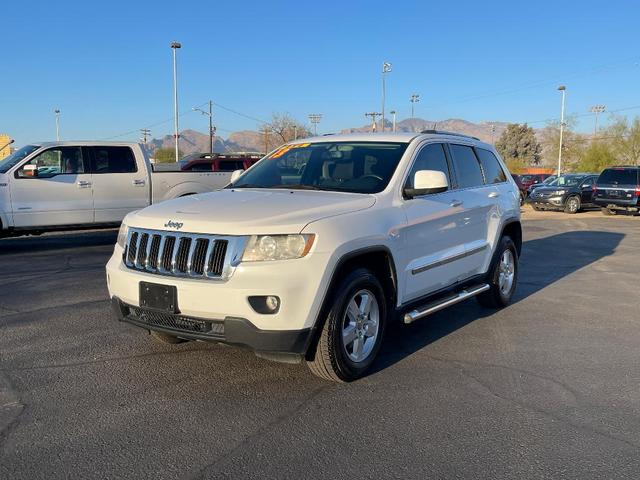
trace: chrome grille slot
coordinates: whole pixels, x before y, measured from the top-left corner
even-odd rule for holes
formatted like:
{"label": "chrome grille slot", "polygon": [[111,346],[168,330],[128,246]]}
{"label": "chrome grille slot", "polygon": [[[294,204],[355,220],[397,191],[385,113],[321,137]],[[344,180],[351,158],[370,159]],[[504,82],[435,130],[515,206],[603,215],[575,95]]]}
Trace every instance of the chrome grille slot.
{"label": "chrome grille slot", "polygon": [[228,277],[234,268],[247,240],[243,237],[222,237],[210,235],[157,231],[144,229],[130,228],[124,254],[125,265],[130,269],[167,276],[209,279],[224,279]]}

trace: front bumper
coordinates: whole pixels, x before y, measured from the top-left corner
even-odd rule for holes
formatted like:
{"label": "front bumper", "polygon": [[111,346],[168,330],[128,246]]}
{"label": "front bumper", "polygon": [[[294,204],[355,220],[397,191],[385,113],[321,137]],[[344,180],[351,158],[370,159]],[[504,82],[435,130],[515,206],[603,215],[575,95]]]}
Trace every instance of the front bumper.
{"label": "front bumper", "polygon": [[563,208],[567,196],[539,197],[535,195],[535,191],[534,194],[529,197],[529,203],[537,207],[544,209],[559,209]]}
{"label": "front bumper", "polygon": [[221,320],[213,320],[191,317],[180,314],[172,314],[145,309],[124,303],[118,297],[113,297],[111,301],[112,309],[117,319],[145,329],[167,333],[184,339],[226,343],[248,347],[258,352],[287,353],[301,355],[307,351],[311,334],[311,329],[294,330],[262,330],[257,328],[245,318],[227,317]]}

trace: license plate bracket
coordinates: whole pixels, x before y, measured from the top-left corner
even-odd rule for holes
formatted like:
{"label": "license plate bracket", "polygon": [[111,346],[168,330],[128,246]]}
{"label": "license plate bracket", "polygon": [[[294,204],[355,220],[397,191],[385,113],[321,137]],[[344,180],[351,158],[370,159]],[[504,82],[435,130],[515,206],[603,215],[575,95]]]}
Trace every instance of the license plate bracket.
{"label": "license plate bracket", "polygon": [[139,282],[139,300],[140,307],[163,312],[176,314],[179,313],[177,302],[177,287],[175,286],[159,284],[147,282]]}

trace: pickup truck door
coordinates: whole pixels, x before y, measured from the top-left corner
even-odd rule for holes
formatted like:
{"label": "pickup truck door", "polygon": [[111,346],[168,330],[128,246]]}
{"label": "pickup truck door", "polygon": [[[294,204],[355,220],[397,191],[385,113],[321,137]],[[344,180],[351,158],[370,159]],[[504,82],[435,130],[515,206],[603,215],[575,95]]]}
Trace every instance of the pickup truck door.
{"label": "pickup truck door", "polygon": [[137,159],[133,151],[129,146],[93,146],[87,148],[91,161],[91,167],[93,186],[93,198],[96,223],[109,223],[120,222],[128,212],[149,206],[150,198],[150,187],[147,173],[143,160]]}
{"label": "pickup truck door", "polygon": [[20,228],[92,224],[94,220],[92,190],[92,176],[89,172],[88,163],[80,147],[60,146],[45,150],[23,164],[10,177],[10,192],[14,226]]}
{"label": "pickup truck door", "polygon": [[418,152],[405,183],[405,187],[412,187],[413,176],[417,170],[436,170],[443,171],[449,180],[450,190],[440,193],[427,195],[403,200],[403,207],[407,222],[400,235],[404,237],[406,256],[404,267],[404,294],[401,302],[405,303],[454,283],[463,273],[463,260],[465,253],[465,245],[471,240],[470,231],[467,227],[468,220],[461,193],[455,187],[451,173],[451,166],[445,153],[444,145],[440,143],[432,143],[424,146]]}

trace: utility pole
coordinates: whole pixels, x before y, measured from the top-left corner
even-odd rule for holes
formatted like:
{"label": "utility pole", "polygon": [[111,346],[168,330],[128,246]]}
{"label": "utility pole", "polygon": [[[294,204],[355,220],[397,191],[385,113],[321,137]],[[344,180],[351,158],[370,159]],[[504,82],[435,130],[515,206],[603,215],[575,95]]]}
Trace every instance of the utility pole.
{"label": "utility pole", "polygon": [[176,55],[177,49],[181,49],[181,45],[179,42],[173,41],[170,46],[173,52],[173,70],[174,92],[174,127],[175,149],[175,161],[178,162],[179,160],[179,135],[178,112],[178,96],[177,73],[177,60]]}
{"label": "utility pole", "polygon": [[491,144],[495,143],[494,142],[494,137],[496,128],[494,123],[492,123],[491,126]]}
{"label": "utility pole", "polygon": [[365,112],[365,117],[371,117],[372,119],[372,132],[376,132],[376,118],[383,115],[381,114],[383,113],[373,112],[367,112],[366,114]]}
{"label": "utility pole", "polygon": [[562,161],[563,134],[565,124],[564,123],[565,99],[566,91],[566,87],[563,85],[559,85],[558,90],[562,92],[561,109],[560,134],[559,144],[558,165],[558,169],[557,173],[558,177],[561,175]]}
{"label": "utility pole", "polygon": [[142,128],[140,131],[142,136],[142,140],[145,145],[147,144],[147,139],[150,135],[151,132],[150,129]]}
{"label": "utility pole", "polygon": [[595,115],[594,138],[597,134],[598,128],[598,116],[599,114],[604,112],[607,106],[600,104],[599,105],[595,105],[591,107],[589,111]]}
{"label": "utility pole", "polygon": [[294,124],[294,140],[297,140],[297,135],[298,135],[297,131],[298,129],[297,125]]}
{"label": "utility pole", "polygon": [[415,103],[419,102],[421,100],[419,99],[420,95],[418,94],[413,94],[410,96],[411,108],[411,117],[412,119],[415,117],[414,112]]}
{"label": "utility pole", "polygon": [[268,139],[268,137],[270,128],[266,125],[262,127],[262,132],[264,136],[264,144],[265,156],[268,152],[269,137]]}
{"label": "utility pole", "polygon": [[320,122],[322,118],[323,114],[309,114],[308,117],[310,122],[313,124],[314,128],[314,136],[317,136],[317,126]]}
{"label": "utility pole", "polygon": [[385,130],[385,108],[386,86],[386,74],[392,71],[392,64],[387,61],[383,62],[382,75],[382,108],[381,112],[382,124],[381,129],[383,133]]}
{"label": "utility pole", "polygon": [[55,108],[57,109],[54,110],[55,115],[56,129],[56,140],[60,142],[60,116],[61,112],[60,109]]}
{"label": "utility pole", "polygon": [[213,155],[214,145],[214,137],[216,129],[212,121],[213,117],[212,108],[213,104],[212,100],[208,100],[209,107],[208,112],[201,109],[197,107],[192,108],[193,111],[197,111],[206,116],[208,116],[209,120],[209,153]]}
{"label": "utility pole", "polygon": [[394,110],[390,111],[390,112],[392,116],[392,132],[396,133],[396,111]]}

